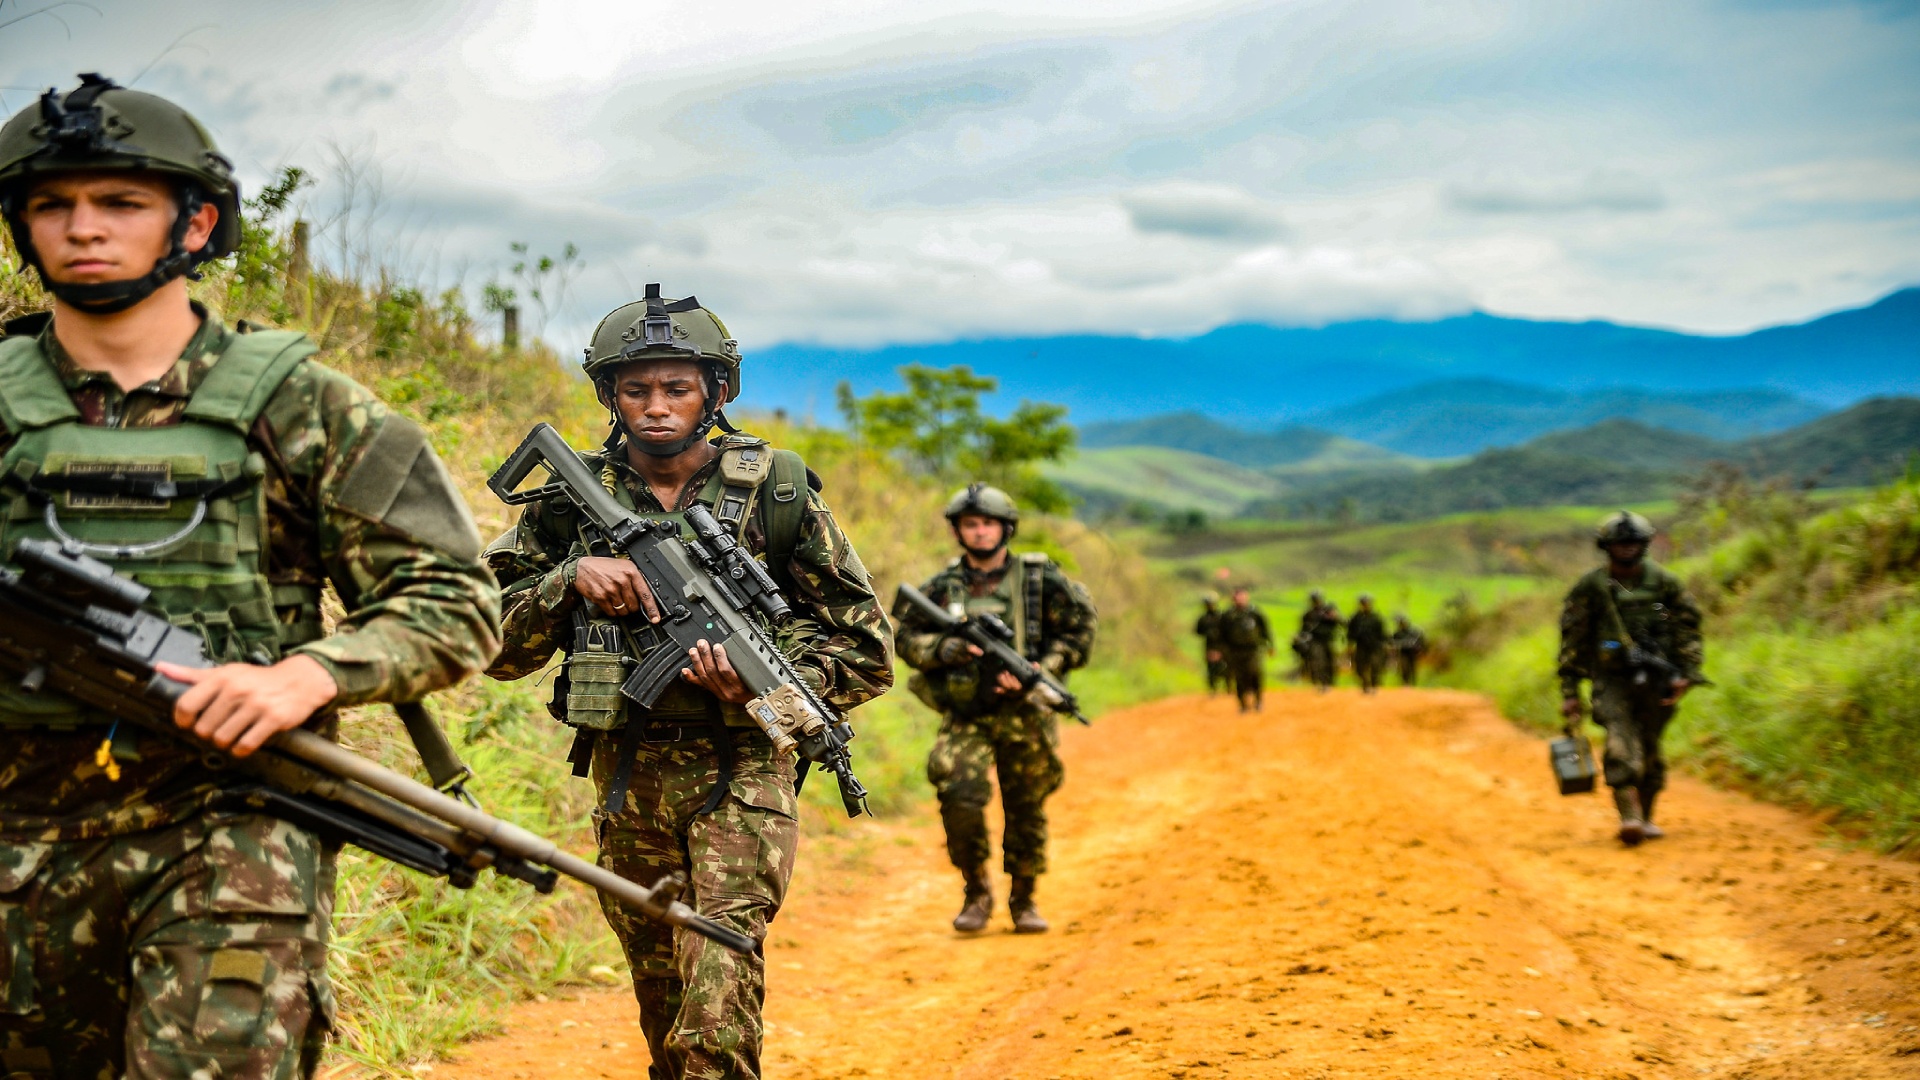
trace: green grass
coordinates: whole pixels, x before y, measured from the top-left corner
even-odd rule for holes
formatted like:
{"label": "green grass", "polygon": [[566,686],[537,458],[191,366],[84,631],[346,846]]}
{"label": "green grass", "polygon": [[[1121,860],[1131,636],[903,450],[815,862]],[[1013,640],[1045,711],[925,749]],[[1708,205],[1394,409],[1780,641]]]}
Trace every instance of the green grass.
{"label": "green grass", "polygon": [[1064,461],[1044,468],[1045,474],[1071,491],[1084,502],[1118,507],[1131,502],[1147,503],[1160,510],[1195,510],[1213,518],[1233,517],[1254,500],[1280,494],[1286,486],[1264,473],[1194,452],[1157,447],[1134,446],[1081,451]]}

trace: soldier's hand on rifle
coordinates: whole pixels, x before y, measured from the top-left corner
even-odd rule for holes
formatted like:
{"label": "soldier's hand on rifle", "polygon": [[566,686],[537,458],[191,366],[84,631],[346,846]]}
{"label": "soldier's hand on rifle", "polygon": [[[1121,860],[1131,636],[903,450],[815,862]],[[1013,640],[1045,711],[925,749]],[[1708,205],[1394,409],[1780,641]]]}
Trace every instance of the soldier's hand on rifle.
{"label": "soldier's hand on rifle", "polygon": [[659,622],[661,617],[658,605],[644,577],[630,560],[604,557],[584,556],[578,562],[575,573],[575,590],[602,611],[617,616],[625,616],[643,612],[650,622]]}
{"label": "soldier's hand on rifle", "polygon": [[1671,694],[1660,702],[1662,706],[1675,706],[1690,688],[1693,683],[1685,678],[1674,678],[1671,682]]}
{"label": "soldier's hand on rifle", "polygon": [[1023,689],[1019,680],[1011,673],[1005,670],[997,672],[995,689],[1000,694],[1004,695],[1021,693]]}
{"label": "soldier's hand on rifle", "polygon": [[734,704],[743,704],[754,697],[728,659],[723,645],[715,645],[703,639],[694,648],[689,649],[690,667],[682,669],[682,676],[712,693],[722,701]]}
{"label": "soldier's hand on rifle", "polygon": [[312,658],[296,654],[268,667],[246,664],[229,664],[209,669],[185,667],[162,662],[154,666],[162,675],[191,687],[175,702],[174,719],[178,726],[242,759],[279,733],[296,728],[335,699],[339,690],[331,674]]}
{"label": "soldier's hand on rifle", "polygon": [[1564,718],[1570,721],[1576,720],[1583,714],[1583,704],[1578,696],[1563,698],[1560,710]]}
{"label": "soldier's hand on rifle", "polygon": [[956,635],[951,635],[942,639],[938,644],[935,651],[936,658],[942,665],[955,666],[984,655],[983,650],[977,646]]}

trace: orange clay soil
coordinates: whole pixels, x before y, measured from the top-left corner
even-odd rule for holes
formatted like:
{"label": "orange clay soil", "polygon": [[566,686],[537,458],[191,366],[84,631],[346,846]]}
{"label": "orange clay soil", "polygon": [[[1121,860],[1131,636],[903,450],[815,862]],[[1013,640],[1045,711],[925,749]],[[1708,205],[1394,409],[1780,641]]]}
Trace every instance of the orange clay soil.
{"label": "orange clay soil", "polygon": [[[1627,851],[1613,840],[1605,794],[1563,798],[1553,791],[1543,742],[1511,727],[1480,698],[1455,692],[1390,690],[1370,699],[1345,690],[1272,694],[1264,713],[1243,717],[1224,699],[1177,698],[1133,709],[1063,733],[1068,783],[1053,801],[1054,865],[1039,894],[1052,934],[1014,937],[1000,903],[991,931],[965,939],[947,929],[960,896],[933,818],[874,824],[804,848],[789,903],[771,931],[765,1072],[769,1078],[1450,1077],[1920,1077],[1920,892],[1915,865],[1835,849],[1817,826],[1789,812],[1680,777],[1659,807],[1670,838]],[[517,1006],[502,1037],[475,1043],[432,1078],[645,1077],[648,1057],[624,989]]]}

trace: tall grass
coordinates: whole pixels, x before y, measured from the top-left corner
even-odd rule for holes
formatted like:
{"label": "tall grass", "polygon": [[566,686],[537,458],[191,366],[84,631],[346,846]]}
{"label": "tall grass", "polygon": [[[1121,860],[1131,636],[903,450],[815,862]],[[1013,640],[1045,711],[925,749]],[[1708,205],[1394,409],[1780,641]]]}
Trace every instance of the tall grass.
{"label": "tall grass", "polygon": [[[255,204],[239,255],[210,268],[192,294],[222,317],[305,330],[321,347],[321,361],[355,378],[427,428],[489,537],[508,526],[512,514],[484,489],[484,480],[536,420],[553,423],[577,446],[595,445],[605,433],[604,416],[586,385],[542,342],[511,351],[482,340],[459,292],[426,290],[359,257],[341,261],[352,271],[294,273],[290,236],[274,222],[275,205]],[[334,1060],[371,1074],[406,1075],[459,1042],[496,1029],[509,1003],[559,985],[624,982],[625,967],[592,896],[570,884],[543,898],[519,882],[488,876],[466,893],[349,850],[342,858],[331,969],[342,1002]],[[471,788],[490,810],[583,854],[591,852],[588,785],[566,776],[567,731],[551,721],[542,703],[548,687],[543,676],[508,685],[477,679],[436,697],[436,708],[477,777]],[[947,493],[887,457],[856,446],[834,431],[793,425],[775,417],[744,416],[741,425],[801,452],[826,481],[825,495],[888,600],[897,582],[922,580],[950,557],[954,544],[939,513]],[[1089,702],[1099,709],[1130,703],[1178,684],[1170,627],[1178,615],[1166,584],[1135,554],[1077,522],[1040,516],[1026,524],[1021,546],[1046,550],[1092,590],[1102,610],[1103,629],[1086,682]],[[857,765],[882,816],[921,814],[930,800],[923,767],[938,719],[902,689],[855,712]],[[357,750],[403,769],[419,770],[389,710],[356,709],[343,724],[345,740]],[[42,309],[49,301],[0,238],[0,319]],[[815,776],[806,789],[806,826],[814,833],[851,833],[829,777]]]}

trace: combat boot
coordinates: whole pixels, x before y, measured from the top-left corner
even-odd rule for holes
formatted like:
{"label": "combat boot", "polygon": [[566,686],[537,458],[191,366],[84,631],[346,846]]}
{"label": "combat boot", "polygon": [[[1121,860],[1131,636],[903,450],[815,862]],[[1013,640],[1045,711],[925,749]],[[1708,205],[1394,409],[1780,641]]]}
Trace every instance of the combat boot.
{"label": "combat boot", "polygon": [[1038,912],[1033,899],[1036,883],[1035,877],[1021,877],[1015,876],[1008,903],[1016,934],[1034,934],[1047,932],[1051,926]]}
{"label": "combat boot", "polygon": [[1658,794],[1657,790],[1650,790],[1642,788],[1640,792],[1640,798],[1642,814],[1642,831],[1645,839],[1657,839],[1662,838],[1666,835],[1663,829],[1659,828],[1653,821],[1653,814],[1655,799]]}
{"label": "combat boot", "polygon": [[992,908],[992,899],[989,874],[984,866],[964,873],[965,891],[962,908],[952,921],[953,930],[964,933],[975,933],[985,929],[988,924]]}
{"label": "combat boot", "polygon": [[1626,787],[1615,787],[1612,792],[1620,817],[1619,840],[1628,847],[1638,846],[1646,837],[1646,823],[1644,819],[1638,789]]}

